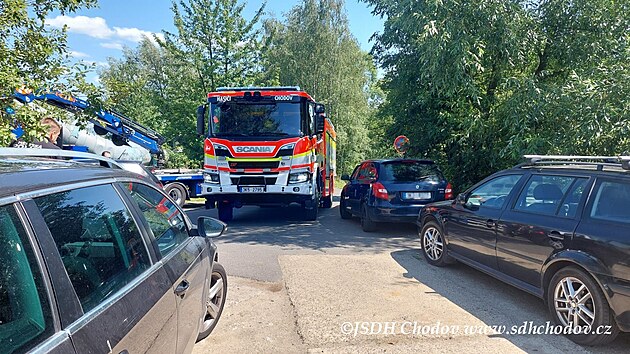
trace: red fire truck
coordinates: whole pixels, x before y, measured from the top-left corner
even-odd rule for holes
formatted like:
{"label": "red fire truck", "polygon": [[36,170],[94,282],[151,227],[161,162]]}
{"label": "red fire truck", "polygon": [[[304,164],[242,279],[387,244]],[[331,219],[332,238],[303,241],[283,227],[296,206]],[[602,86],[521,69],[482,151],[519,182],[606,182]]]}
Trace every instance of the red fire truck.
{"label": "red fire truck", "polygon": [[202,185],[202,194],[206,199],[206,207],[211,208],[217,207],[220,220],[229,221],[233,218],[233,209],[246,205],[273,206],[286,206],[293,203],[302,205],[307,220],[316,220],[319,207],[331,208],[334,189],[336,136],[333,124],[325,115],[325,108],[298,87],[237,87],[233,88],[220,88],[208,94],[207,103],[197,109],[197,132],[205,137],[204,148],[204,181]]}

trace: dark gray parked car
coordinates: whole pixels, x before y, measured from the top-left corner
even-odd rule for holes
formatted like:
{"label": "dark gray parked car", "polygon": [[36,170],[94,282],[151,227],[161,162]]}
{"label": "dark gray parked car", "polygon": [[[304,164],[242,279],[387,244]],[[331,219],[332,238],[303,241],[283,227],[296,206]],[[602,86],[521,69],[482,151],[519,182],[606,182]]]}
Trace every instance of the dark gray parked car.
{"label": "dark gray parked car", "polygon": [[42,352],[63,353],[190,353],[195,341],[204,338],[214,329],[221,315],[227,292],[227,278],[212,240],[223,233],[226,225],[212,218],[200,217],[196,228],[180,209],[153,182],[124,170],[77,162],[39,158],[7,156],[6,149],[0,149],[0,166],[0,353]]}

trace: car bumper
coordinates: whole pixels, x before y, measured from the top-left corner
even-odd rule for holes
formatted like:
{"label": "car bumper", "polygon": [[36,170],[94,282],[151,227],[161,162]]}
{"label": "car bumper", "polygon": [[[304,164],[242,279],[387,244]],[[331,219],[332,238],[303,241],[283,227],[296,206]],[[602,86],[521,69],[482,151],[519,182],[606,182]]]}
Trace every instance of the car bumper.
{"label": "car bumper", "polygon": [[376,205],[368,208],[368,212],[370,219],[376,222],[390,222],[411,223],[415,223],[418,217],[419,212],[425,205],[413,205],[398,206],[390,205],[386,206]]}
{"label": "car bumper", "polygon": [[615,318],[620,329],[625,332],[630,332],[630,285],[622,284],[616,282],[614,283],[608,284],[610,291],[610,305],[615,314]]}

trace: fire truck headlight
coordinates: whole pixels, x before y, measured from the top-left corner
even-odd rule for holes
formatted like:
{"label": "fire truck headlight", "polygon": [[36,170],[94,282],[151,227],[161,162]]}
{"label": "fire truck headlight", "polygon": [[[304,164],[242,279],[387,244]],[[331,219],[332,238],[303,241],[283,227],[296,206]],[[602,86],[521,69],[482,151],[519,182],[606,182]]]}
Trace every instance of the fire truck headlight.
{"label": "fire truck headlight", "polygon": [[204,178],[204,182],[207,183],[219,183],[219,175],[215,173],[205,173],[203,174]]}
{"label": "fire truck headlight", "polygon": [[298,173],[290,174],[289,177],[289,183],[302,183],[308,181],[310,177],[310,174],[307,172],[301,172],[303,173]]}
{"label": "fire truck headlight", "polygon": [[284,145],[279,149],[282,150],[290,150],[292,151],[294,149],[295,145],[295,143],[290,143],[285,145]]}

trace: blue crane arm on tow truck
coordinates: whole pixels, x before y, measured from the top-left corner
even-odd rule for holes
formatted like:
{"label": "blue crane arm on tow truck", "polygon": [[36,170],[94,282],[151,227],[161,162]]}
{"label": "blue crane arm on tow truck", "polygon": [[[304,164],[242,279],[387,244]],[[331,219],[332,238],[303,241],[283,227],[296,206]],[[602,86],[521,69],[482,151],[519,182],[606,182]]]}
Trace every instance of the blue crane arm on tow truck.
{"label": "blue crane arm on tow truck", "polygon": [[[96,117],[89,120],[95,125],[95,130],[98,134],[103,135],[109,132],[117,142],[124,143],[131,141],[139,145],[147,150],[151,153],[162,157],[163,153],[161,146],[165,141],[163,137],[155,131],[140,124],[118,113],[111,111],[100,110],[95,113]],[[74,111],[78,110],[83,111],[89,107],[89,103],[84,100],[72,97],[67,97],[58,92],[44,92],[38,95],[31,93],[23,93],[18,91],[14,93],[14,97],[19,101],[26,103],[30,103],[36,100],[44,102],[70,111]],[[19,137],[23,133],[19,127],[12,132]]]}
{"label": "blue crane arm on tow truck", "polygon": [[[158,161],[165,156],[161,147],[165,140],[162,136],[153,130],[143,126],[122,115],[112,111],[102,110],[95,112],[95,116],[89,120],[94,124],[94,130],[98,135],[112,134],[112,140],[117,145],[132,141],[151,153],[158,156]],[[176,188],[184,194],[179,202],[183,205],[186,199],[202,195],[201,184],[203,180],[203,172],[194,170],[178,170],[155,170],[155,176],[163,184],[166,191]],[[23,103],[28,104],[34,101],[40,101],[63,109],[72,112],[88,110],[89,105],[87,101],[73,97],[69,97],[57,92],[43,92],[36,94],[26,91],[15,91],[14,98]],[[24,133],[22,127],[18,126],[11,131],[19,138]],[[9,106],[6,113],[13,114],[13,109]]]}

